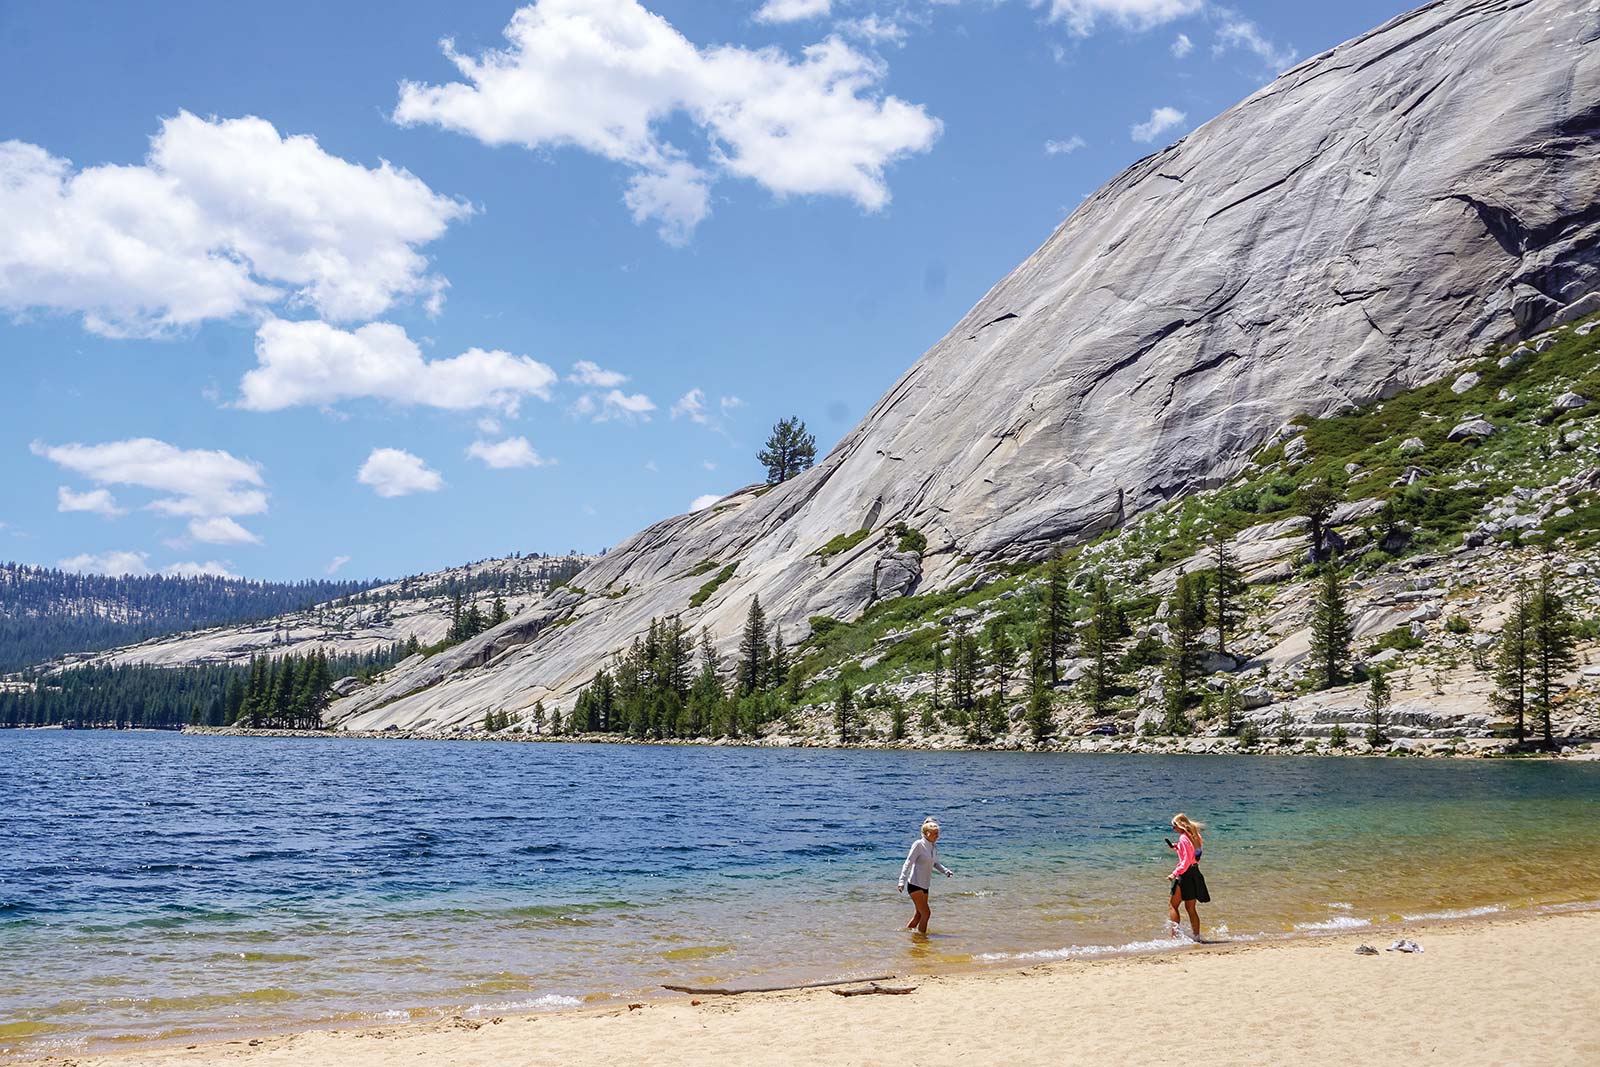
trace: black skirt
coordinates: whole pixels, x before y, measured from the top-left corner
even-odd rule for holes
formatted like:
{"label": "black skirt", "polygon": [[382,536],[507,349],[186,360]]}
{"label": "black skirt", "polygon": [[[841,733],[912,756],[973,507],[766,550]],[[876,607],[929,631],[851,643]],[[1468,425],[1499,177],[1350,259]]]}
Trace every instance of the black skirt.
{"label": "black skirt", "polygon": [[1203,876],[1197,864],[1193,864],[1173,881],[1173,885],[1181,894],[1181,900],[1186,902],[1191,900],[1201,903],[1209,903],[1211,899]]}

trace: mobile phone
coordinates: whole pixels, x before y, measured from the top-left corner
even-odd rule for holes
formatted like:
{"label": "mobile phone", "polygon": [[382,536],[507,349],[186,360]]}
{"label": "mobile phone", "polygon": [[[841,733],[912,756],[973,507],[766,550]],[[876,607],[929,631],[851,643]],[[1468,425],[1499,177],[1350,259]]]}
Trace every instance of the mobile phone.
{"label": "mobile phone", "polygon": [[1172,841],[1168,838],[1164,838],[1166,845],[1170,848],[1174,848],[1176,847]]}

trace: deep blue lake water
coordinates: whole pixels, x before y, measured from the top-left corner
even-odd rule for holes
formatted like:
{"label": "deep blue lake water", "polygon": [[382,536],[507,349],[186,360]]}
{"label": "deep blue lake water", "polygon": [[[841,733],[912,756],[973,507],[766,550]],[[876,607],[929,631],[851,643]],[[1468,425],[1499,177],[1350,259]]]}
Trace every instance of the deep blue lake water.
{"label": "deep blue lake water", "polygon": [[[35,1053],[121,1037],[157,1038],[457,1011],[500,1012],[640,995],[668,982],[783,981],[1072,957],[1164,945],[1168,818],[1180,809],[1208,823],[1204,868],[1216,901],[1201,914],[1216,937],[1273,937],[1423,916],[1580,904],[1598,897],[1588,865],[1600,765],[1264,757],[1159,757],[184,737],[173,733],[0,732],[0,1050]],[[935,880],[933,937],[917,940],[900,929],[910,909],[893,885],[906,850],[929,813],[944,823],[941,852],[958,877]]]}

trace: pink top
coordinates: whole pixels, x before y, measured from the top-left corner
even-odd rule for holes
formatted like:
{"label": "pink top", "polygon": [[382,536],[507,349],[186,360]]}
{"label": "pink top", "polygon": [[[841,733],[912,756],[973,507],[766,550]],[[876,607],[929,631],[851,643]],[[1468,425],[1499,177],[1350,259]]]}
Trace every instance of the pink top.
{"label": "pink top", "polygon": [[1195,864],[1196,858],[1194,846],[1189,836],[1185,833],[1180,833],[1177,843],[1177,849],[1179,856],[1178,864],[1169,877],[1173,879],[1177,878]]}

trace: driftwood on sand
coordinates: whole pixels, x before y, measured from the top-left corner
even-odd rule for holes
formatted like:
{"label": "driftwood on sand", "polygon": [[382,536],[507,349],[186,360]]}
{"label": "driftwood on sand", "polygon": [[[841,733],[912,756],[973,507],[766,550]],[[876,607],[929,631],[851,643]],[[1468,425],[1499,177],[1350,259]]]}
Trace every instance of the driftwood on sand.
{"label": "driftwood on sand", "polygon": [[786,986],[732,989],[728,988],[698,987],[664,984],[662,988],[672,991],[691,994],[714,995],[735,995],[755,993],[769,993],[865,983],[874,983],[891,979],[895,975],[881,975],[867,978],[859,978],[825,981]]}
{"label": "driftwood on sand", "polygon": [[884,986],[873,980],[867,987],[851,989],[835,989],[831,991],[837,995],[849,997],[874,994],[891,995],[906,995],[914,992],[917,987],[913,986]]}

